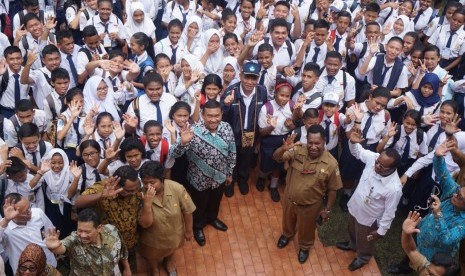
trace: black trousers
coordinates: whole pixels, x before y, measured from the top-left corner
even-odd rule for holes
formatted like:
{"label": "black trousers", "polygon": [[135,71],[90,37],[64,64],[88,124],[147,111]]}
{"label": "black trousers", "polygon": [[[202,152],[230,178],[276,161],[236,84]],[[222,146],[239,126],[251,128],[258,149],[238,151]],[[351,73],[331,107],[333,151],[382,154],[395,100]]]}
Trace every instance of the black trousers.
{"label": "black trousers", "polygon": [[243,183],[247,184],[252,166],[252,165],[254,158],[254,151],[255,147],[250,147],[244,148],[240,145],[236,145],[236,152],[237,156],[236,161],[236,165],[234,169],[233,176],[233,181],[237,181],[239,183]]}
{"label": "black trousers", "polygon": [[193,229],[202,229],[209,223],[217,219],[219,211],[221,200],[223,196],[225,185],[223,184],[218,187],[214,189],[207,189],[202,191],[192,188],[191,193],[191,197],[193,201],[196,206],[196,209],[193,214]]}

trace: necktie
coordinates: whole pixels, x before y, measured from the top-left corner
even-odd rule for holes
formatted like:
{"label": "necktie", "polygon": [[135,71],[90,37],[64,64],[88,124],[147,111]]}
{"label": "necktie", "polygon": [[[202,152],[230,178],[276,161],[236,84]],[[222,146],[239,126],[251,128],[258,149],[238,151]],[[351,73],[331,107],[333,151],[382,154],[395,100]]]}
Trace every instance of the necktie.
{"label": "necktie", "polygon": [[298,5],[298,7],[301,7],[303,0],[299,0]]}
{"label": "necktie", "polygon": [[366,140],[368,131],[370,129],[372,122],[372,118],[374,114],[370,112],[368,112],[369,117],[368,118],[365,124],[364,128],[362,132],[363,138],[365,138]]}
{"label": "necktie", "polygon": [[137,63],[138,63],[138,58],[136,54],[134,57],[134,62]]}
{"label": "necktie", "polygon": [[407,136],[404,138],[406,139],[405,146],[403,151],[401,160],[403,165],[407,164],[409,158],[410,148],[410,138],[411,137]]}
{"label": "necktie", "polygon": [[340,42],[342,39],[343,38],[336,35],[334,44],[333,47],[334,45],[334,50],[337,52],[339,52],[339,46]]}
{"label": "necktie", "polygon": [[436,133],[435,133],[430,141],[429,146],[429,151],[430,151],[434,150],[438,140],[440,134],[444,132],[444,129],[440,127],[438,127],[438,129]]}
{"label": "necktie", "polygon": [[170,46],[172,50],[171,60],[170,58],[171,65],[177,64],[176,63],[176,56],[177,48],[179,47],[173,47],[173,45],[170,45]]}
{"label": "necktie", "polygon": [[261,75],[260,77],[259,84],[264,85],[265,77],[267,73],[267,72],[266,68],[265,70],[263,70]]}
{"label": "necktie", "polygon": [[107,144],[106,143],[107,139],[100,138],[102,139],[100,139],[102,142],[104,150],[108,149],[107,148]]}
{"label": "necktie", "polygon": [[236,13],[238,8],[240,4],[239,5],[239,0],[236,2],[235,8],[234,6],[233,11],[235,13]]}
{"label": "necktie", "polygon": [[317,62],[317,60],[320,49],[319,47],[315,47],[314,50],[314,54],[312,58],[312,62],[315,63]]}
{"label": "necktie", "polygon": [[455,32],[450,31],[450,35],[447,42],[446,47],[446,48],[450,48],[453,36],[454,36]]}
{"label": "necktie", "polygon": [[170,92],[169,89],[168,82],[165,82],[164,85],[165,91],[163,91],[169,93]]}
{"label": "necktie", "polygon": [[106,24],[102,22],[101,23],[104,27],[104,31],[105,33],[109,34],[109,24]]}
{"label": "necktie", "polygon": [[19,74],[14,74],[15,81],[14,86],[14,93],[15,103],[19,102],[21,99],[20,87],[19,76],[20,78]]}
{"label": "necktie", "polygon": [[61,104],[61,107],[65,106],[65,102],[64,101],[65,97],[63,96],[59,96],[58,98]]}
{"label": "necktie", "polygon": [[67,59],[69,63],[70,69],[74,80],[77,85],[78,78],[78,74],[74,63],[72,57],[72,55],[67,55]]}
{"label": "necktie", "polygon": [[152,160],[151,159],[152,154],[153,156],[154,151],[155,150],[150,150],[146,152],[146,159]]}
{"label": "necktie", "polygon": [[186,13],[183,12],[181,6],[178,6],[182,16],[182,18],[183,16],[182,23],[184,27],[186,25],[188,12]]}
{"label": "necktie", "polygon": [[95,177],[95,182],[100,182],[101,180],[100,174],[99,174],[97,169],[95,169],[94,168],[93,173]]}
{"label": "necktie", "polygon": [[78,117],[76,122],[73,121],[73,127],[76,133],[77,141],[77,145],[79,145],[81,141],[81,137],[79,133],[79,127],[80,117]]}
{"label": "necktie", "polygon": [[34,166],[38,166],[37,161],[36,152],[31,152],[33,153],[29,153],[32,155],[32,159]]}
{"label": "necktie", "polygon": [[114,93],[115,92],[119,91],[118,90],[117,82],[117,78],[115,77],[116,78],[112,78],[110,75],[109,78],[111,81]]}
{"label": "necktie", "polygon": [[382,72],[380,81],[379,85],[382,86],[383,86],[384,80],[387,73],[391,67],[389,67],[385,65],[383,65],[383,72]]}
{"label": "necktie", "polygon": [[152,102],[155,106],[157,110],[157,115],[156,122],[157,120],[160,124],[161,123],[163,122],[162,117],[160,105],[160,101],[156,101],[158,102]]}
{"label": "necktie", "polygon": [[328,144],[330,140],[330,129],[331,121],[332,120],[329,119],[325,120],[325,130],[326,140],[326,144]]}
{"label": "necktie", "polygon": [[328,80],[328,84],[331,84],[332,82],[335,78],[334,76],[329,76],[328,74],[327,78]]}
{"label": "necktie", "polygon": [[34,38],[34,42],[37,46],[39,43],[39,41],[35,39]]}
{"label": "necktie", "polygon": [[419,10],[416,17],[415,17],[413,21],[414,23],[415,24],[416,24],[423,12],[422,10]]}

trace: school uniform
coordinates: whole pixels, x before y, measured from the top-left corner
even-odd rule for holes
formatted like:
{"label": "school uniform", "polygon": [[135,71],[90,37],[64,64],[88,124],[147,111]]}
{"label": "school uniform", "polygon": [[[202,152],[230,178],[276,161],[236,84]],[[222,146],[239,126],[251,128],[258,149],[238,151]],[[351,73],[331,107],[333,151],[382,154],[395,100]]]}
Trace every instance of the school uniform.
{"label": "school uniform", "polygon": [[[45,114],[46,122],[51,122],[54,118],[55,120],[60,113],[61,109],[64,104],[65,96],[61,96],[53,89],[51,93],[43,100],[43,105]],[[52,112],[52,108],[53,110],[55,112]]]}
{"label": "school uniform", "polygon": [[107,37],[103,41],[103,46],[107,49],[113,50],[118,49],[122,46],[117,45],[116,41],[110,40],[108,35],[111,33],[118,33],[119,39],[124,40],[126,39],[124,32],[123,33],[124,27],[122,21],[118,19],[116,15],[112,13],[109,18],[107,22],[102,22],[99,15],[96,15],[90,18],[91,19],[87,22],[87,26],[93,25],[96,29],[99,35],[106,33]]}
{"label": "school uniform", "polygon": [[11,46],[10,42],[8,38],[5,34],[1,33],[0,34],[0,56],[4,56],[4,50],[9,46]]}
{"label": "school uniform", "polygon": [[38,108],[43,110],[43,102],[46,97],[52,92],[53,88],[51,85],[51,73],[45,66],[36,70],[31,70],[29,77],[33,80],[33,84],[31,86],[33,94],[33,97]]}
{"label": "school uniform", "polygon": [[278,74],[276,65],[273,64],[270,68],[265,69],[263,66],[261,71],[258,84],[265,86],[267,90],[268,100],[270,100],[274,99],[275,88],[276,84],[276,79]]}
{"label": "school uniform", "polygon": [[96,10],[91,9],[90,7],[86,6],[85,8],[87,12],[82,12],[80,16],[79,23],[79,25],[80,31],[84,31],[82,30],[89,24],[87,24],[88,22],[93,16],[98,15],[98,11]]}
{"label": "school uniform", "polygon": [[[127,163],[123,163],[121,160],[117,160],[112,162],[108,165],[109,176],[113,176],[116,170],[121,167],[123,166],[130,165],[126,162]],[[141,162],[140,166],[135,170],[138,171],[139,171],[140,167],[146,162],[150,160],[146,159],[143,159]]]}
{"label": "school uniform", "polygon": [[[143,78],[147,72],[148,72],[154,69],[155,65],[154,66],[154,62],[150,56],[148,56],[147,51],[144,51],[141,55],[137,56],[134,56],[134,57],[130,59],[132,60],[138,65],[140,69],[140,73],[139,74],[134,81],[138,83],[142,83],[143,82]],[[144,93],[144,89],[136,89],[138,90],[138,94],[139,96],[143,94]]]}
{"label": "school uniform", "polygon": [[292,98],[293,101],[296,102],[298,101],[301,95],[304,95],[306,99],[301,108],[304,113],[307,109],[312,108],[319,109],[322,103],[323,97],[323,93],[322,93],[315,87],[305,92],[303,88],[301,88],[296,92]]}
{"label": "school uniform", "polygon": [[[291,42],[284,42],[278,50],[274,46],[272,41],[270,38],[269,42],[273,47],[273,53],[274,55],[273,60],[273,64],[277,66],[287,66],[293,64],[294,61],[295,63],[296,56],[296,52],[294,44]],[[253,56],[256,57],[258,53],[258,49],[261,44],[265,43],[265,40],[262,40],[254,47],[253,52]],[[292,55],[289,55],[288,46],[289,44],[291,47],[291,51]]]}
{"label": "school uniform", "polygon": [[[20,14],[18,13],[22,13],[24,16],[29,13],[28,12],[25,8],[14,15],[12,19],[12,27],[13,35],[14,39],[16,36],[16,32],[21,26],[25,22],[21,22],[20,19]],[[40,7],[40,13],[38,14],[36,14],[39,18],[41,22],[41,23],[45,25],[45,19],[46,19],[43,13],[45,6],[44,0],[40,0],[39,3],[42,2],[41,4],[44,6]],[[5,1],[1,3],[8,2],[6,1]]]}
{"label": "school uniform", "polygon": [[76,66],[77,72],[80,76],[85,70],[86,72],[85,66],[92,60],[88,58],[87,54],[83,51],[89,51],[92,55],[95,54],[102,56],[108,53],[106,51],[102,44],[100,44],[100,46],[95,50],[91,50],[85,45],[81,48],[83,49],[79,51],[77,55],[77,59]]}
{"label": "school uniform", "polygon": [[170,59],[171,65],[178,64],[180,64],[182,58],[187,51],[184,44],[180,41],[175,45],[173,45],[173,44],[168,37],[165,38],[157,42],[154,47],[155,53],[155,55],[162,53],[166,54]]}
{"label": "school uniform", "polygon": [[7,187],[5,191],[5,195],[12,193],[19,193],[30,202],[33,208],[39,208],[45,211],[45,204],[44,197],[40,181],[37,185],[32,189],[29,184],[34,177],[33,175],[28,173],[25,182],[15,182],[9,178],[8,180]]}
{"label": "school uniform", "polygon": [[[19,142],[17,133],[22,124],[19,120],[16,114],[4,121],[4,126],[5,142],[9,147],[13,147]],[[34,112],[34,117],[32,123],[34,123],[39,129],[40,134],[44,133],[47,127],[47,124],[45,112],[43,110],[35,109]]]}
{"label": "school uniform", "polygon": [[183,26],[185,26],[189,17],[195,15],[196,13],[196,5],[194,1],[189,1],[189,6],[187,10],[186,10],[176,2],[170,2],[165,6],[165,10],[162,18],[162,22],[168,24],[171,20],[176,19],[180,20],[183,24]]}
{"label": "school uniform", "polygon": [[[147,142],[145,146],[146,153],[146,157],[148,160],[161,162],[160,163],[164,166],[165,169],[169,169],[172,168],[175,163],[175,159],[170,157],[169,154],[169,149],[170,145],[169,140],[162,139],[156,148],[152,149]],[[163,152],[162,147],[165,142],[168,147],[168,152],[165,153],[167,154],[162,154]]]}
{"label": "school uniform", "polygon": [[417,128],[411,133],[407,135],[407,134],[403,125],[400,125],[400,135],[398,140],[393,146],[394,138],[395,137],[391,137],[386,144],[385,148],[393,148],[400,154],[401,158],[401,164],[402,170],[398,169],[400,175],[402,175],[406,170],[419,156],[419,154],[424,155],[428,154],[427,140],[427,134],[422,132],[421,144],[418,144],[418,140],[417,136],[420,135]]}
{"label": "school uniform", "polygon": [[[418,111],[421,113],[422,117],[428,115],[437,114],[439,111],[439,107],[441,103],[440,101],[433,105],[428,107],[422,107],[417,101],[413,94],[410,91],[405,93],[405,97],[408,97],[412,102],[414,107],[413,109]],[[390,109],[397,107],[393,105],[395,99],[391,99],[388,103],[387,108]]]}
{"label": "school uniform", "polygon": [[289,102],[282,106],[278,105],[274,99],[264,105],[261,109],[259,114],[258,125],[261,128],[265,128],[269,126],[267,122],[267,115],[269,115],[276,118],[276,126],[271,133],[267,136],[262,137],[260,148],[260,153],[261,157],[260,168],[261,172],[267,173],[273,170],[282,170],[284,165],[273,160],[272,155],[275,150],[282,145],[284,138],[288,135],[291,130],[285,126],[285,120],[289,118],[292,119],[293,108],[290,107],[293,106],[293,102]]}
{"label": "school uniform", "polygon": [[[90,166],[86,163],[85,163],[81,165],[82,173],[79,180],[78,185],[78,190],[80,195],[86,189],[91,186],[96,182],[98,182],[102,181],[105,177],[103,174],[99,174],[98,172],[98,168],[94,168]],[[102,160],[100,158],[99,165]]]}
{"label": "school uniform", "polygon": [[70,79],[69,88],[70,89],[75,87],[78,86],[78,78],[79,74],[77,71],[77,66],[78,54],[81,47],[74,45],[74,47],[71,54],[66,54],[61,51],[60,50],[61,60],[60,67],[68,71]]}
{"label": "school uniform", "polygon": [[93,134],[93,138],[100,146],[101,150],[100,155],[100,159],[104,159],[105,157],[105,150],[110,147],[113,147],[116,137],[114,133],[110,134],[110,136],[106,138],[101,137],[96,130]]}
{"label": "school uniform", "polygon": [[[23,67],[21,67],[20,71],[15,75],[7,65],[7,70],[4,74],[8,74],[8,82],[5,90],[2,94],[0,101],[0,110],[4,117],[8,118],[14,115],[15,111],[14,112],[16,102],[22,99],[29,99],[28,93],[29,89],[29,85],[25,85],[21,84],[19,80],[23,69]],[[0,78],[0,82],[4,81],[3,80],[4,76],[2,75]]]}
{"label": "school uniform", "polygon": [[[324,94],[331,92],[338,94],[339,98],[339,110],[343,107],[345,103],[350,101],[355,100],[356,93],[355,84],[355,79],[351,75],[346,72],[342,70],[338,71],[335,76],[329,76],[325,67],[314,87],[319,91],[323,91],[323,95]],[[345,88],[344,85],[344,73],[345,75]]]}
{"label": "school uniform", "polygon": [[[156,120],[163,124],[164,120],[168,118],[169,112],[171,108],[178,100],[172,95],[165,93],[163,93],[160,98],[159,105],[159,110],[155,103],[152,103],[148,96],[144,94],[138,98],[139,108],[139,127],[137,130],[137,135],[142,135],[142,130],[146,122],[150,120]],[[134,104],[130,104],[127,113],[132,116],[136,116],[134,109]],[[160,119],[158,115],[161,115]]]}
{"label": "school uniform", "polygon": [[[66,153],[70,161],[77,160],[76,153],[76,149],[85,133],[83,127],[84,121],[84,117],[77,117],[73,122],[66,135],[63,140],[59,141],[58,142]],[[61,113],[61,117],[58,121],[57,126],[57,133],[62,130],[66,123],[70,121],[71,115],[70,111],[68,108],[65,112]],[[64,121],[62,117],[66,118]]]}
{"label": "school uniform", "polygon": [[[203,24],[203,30],[198,30],[204,32],[210,29],[219,29],[219,20],[214,20],[208,16],[204,14],[201,14],[200,16],[202,20]],[[209,12],[216,15],[218,15],[221,19],[221,12],[216,8]],[[200,6],[197,11],[203,10],[202,6],[201,8]]]}
{"label": "school uniform", "polygon": [[174,72],[170,72],[166,81],[163,86],[163,92],[170,93],[168,94],[174,95],[176,89],[179,82],[178,83],[178,79],[176,76]]}
{"label": "school uniform", "polygon": [[[177,85],[173,92],[174,92],[174,96],[181,101],[188,103],[191,107],[191,111],[193,112],[196,103],[195,100],[195,93],[201,89],[202,85],[198,82],[193,84],[186,89],[186,87],[182,75]],[[166,87],[164,87],[164,90],[166,90]]]}
{"label": "school uniform", "polygon": [[[451,88],[452,88],[453,80],[451,79],[450,78],[444,87],[443,85],[442,92],[441,102],[452,99],[454,93],[453,92]],[[427,69],[426,73],[433,73],[435,74],[441,79],[445,78],[445,76],[449,75],[449,72],[444,69],[438,64],[432,71],[428,70]],[[420,78],[420,74],[418,71],[416,77],[415,75],[414,84],[419,76]]]}
{"label": "school uniform", "polygon": [[430,21],[433,11],[434,10],[430,7],[429,7],[424,11],[418,10],[416,17],[413,19],[414,25],[414,30],[417,32],[423,32],[427,26]]}
{"label": "school uniform", "polygon": [[[255,31],[256,24],[256,20],[255,17],[251,16],[249,17],[248,21],[245,21],[242,16],[243,15],[239,13],[238,15],[237,13],[237,24],[236,28],[234,32],[237,33],[241,34],[243,33],[245,29],[245,25],[248,24],[250,27],[250,31],[246,34],[245,38],[246,38],[250,35]],[[243,40],[247,41],[247,39],[245,39]]]}
{"label": "school uniform", "polygon": [[347,54],[347,50],[345,44],[345,43],[347,39],[348,33],[346,32],[341,35],[337,30],[333,30],[332,33],[334,33],[335,38],[333,43],[334,51],[335,51],[339,52],[342,56],[343,58],[343,62],[342,67],[345,67],[345,58]]}
{"label": "school uniform", "polygon": [[[18,45],[21,51],[23,58],[27,58],[27,51],[29,51],[33,49],[37,53],[42,53],[43,48],[48,45],[48,41],[46,40],[41,40],[40,38],[34,39],[30,33],[27,33],[26,36],[21,39]],[[41,59],[39,55],[36,61],[32,64],[31,69],[38,69],[42,67]],[[24,45],[24,39],[27,43],[27,45]]]}
{"label": "school uniform", "polygon": [[[349,54],[354,54],[359,59],[358,64],[355,70],[355,74],[354,74],[357,80],[362,81],[362,82],[366,80],[366,75],[364,75],[360,74],[360,69],[361,67],[364,63],[369,54],[369,49],[368,45],[366,41],[358,43],[356,42],[354,45],[354,49],[350,51],[349,50]],[[375,56],[380,53],[381,53],[379,50],[378,52]],[[381,48],[381,43],[380,46]]]}
{"label": "school uniform", "polygon": [[339,137],[340,133],[339,131],[341,126],[344,127],[344,121],[347,117],[342,113],[338,112],[334,114],[329,118],[323,111],[320,111],[319,119],[320,123],[319,124],[325,129],[326,137],[325,149],[331,153],[336,160],[338,160]]}
{"label": "school uniform", "polygon": [[367,79],[370,84],[385,87],[390,90],[397,88],[401,89],[408,87],[408,70],[403,64],[400,58],[396,58],[395,63],[387,64],[385,59],[384,54],[379,54],[371,58],[370,62],[367,69]]}
{"label": "school uniform", "polygon": [[451,32],[449,24],[442,26],[436,30],[428,40],[428,43],[435,45],[439,48],[441,57],[440,65],[444,68],[454,61],[457,57],[462,56],[465,52],[465,32],[463,28],[459,28],[456,32]]}
{"label": "school uniform", "polygon": [[313,62],[318,64],[322,69],[323,67],[327,52],[327,46],[325,42],[321,45],[316,45],[314,40],[313,40],[310,45],[310,50],[305,61],[305,64],[309,62]]}
{"label": "school uniform", "polygon": [[441,28],[442,26],[450,24],[446,17],[443,15],[444,16],[434,18],[428,25],[426,31],[425,29],[424,33],[427,37],[431,37],[436,30]]}

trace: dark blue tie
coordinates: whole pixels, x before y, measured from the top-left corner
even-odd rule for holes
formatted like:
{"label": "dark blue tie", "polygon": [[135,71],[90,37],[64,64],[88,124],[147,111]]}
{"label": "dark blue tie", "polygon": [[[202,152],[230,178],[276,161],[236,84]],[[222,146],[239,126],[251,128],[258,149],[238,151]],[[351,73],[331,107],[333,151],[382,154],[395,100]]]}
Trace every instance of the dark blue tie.
{"label": "dark blue tie", "polygon": [[19,78],[20,77],[19,74],[14,74],[15,81],[14,88],[14,92],[15,104],[19,102],[21,99],[20,85]]}
{"label": "dark blue tie", "polygon": [[109,24],[104,24],[102,21],[101,23],[104,27],[104,32],[108,34],[109,34]]}
{"label": "dark blue tie", "polygon": [[416,24],[423,12],[422,10],[419,10],[416,17],[415,17],[413,21],[414,23],[415,24]]}
{"label": "dark blue tie", "polygon": [[298,7],[301,7],[303,0],[299,0],[298,5]]}
{"label": "dark blue tie", "polygon": [[163,122],[162,117],[160,105],[160,101],[156,101],[158,102],[152,102],[155,106],[157,110],[157,115],[156,122],[157,120],[160,124],[161,123]]}
{"label": "dark blue tie", "polygon": [[71,72],[74,80],[77,86],[78,78],[78,74],[74,63],[72,57],[73,59],[72,55],[67,55],[67,59],[69,63]]}
{"label": "dark blue tie", "polygon": [[328,74],[327,78],[328,80],[328,84],[331,84],[332,82],[335,78],[334,76],[329,76]]}
{"label": "dark blue tie", "polygon": [[326,143],[327,144],[329,143],[330,139],[330,130],[331,120],[329,119],[328,118],[325,122],[326,126],[325,127]]}
{"label": "dark blue tie", "polygon": [[364,128],[362,132],[363,138],[367,139],[367,134],[371,126],[372,122],[372,118],[374,114],[370,112],[368,112],[369,117],[368,118],[365,124]]}
{"label": "dark blue tie", "polygon": [[260,85],[264,85],[265,77],[267,73],[267,72],[266,68],[265,70],[263,70],[259,80],[259,83]]}
{"label": "dark blue tie", "polygon": [[401,160],[403,165],[407,164],[409,158],[410,150],[410,137],[408,136],[405,137],[406,140],[404,150],[402,154],[402,156]]}
{"label": "dark blue tie", "polygon": [[101,180],[100,174],[98,172],[96,168],[93,172],[95,177],[95,182],[100,182]]}
{"label": "dark blue tie", "polygon": [[453,36],[454,36],[455,32],[450,31],[450,35],[447,42],[446,47],[446,48],[450,48]]}
{"label": "dark blue tie", "polygon": [[[188,12],[184,13],[183,12],[181,6],[178,6],[183,18],[182,21],[183,26],[185,26],[186,25]],[[200,32],[203,30],[199,30]]]}
{"label": "dark blue tie", "polygon": [[391,67],[389,67],[385,65],[383,65],[383,72],[382,72],[380,81],[379,85],[382,86],[383,86],[384,80],[386,76],[387,73]]}
{"label": "dark blue tie", "polygon": [[437,131],[433,136],[429,144],[429,151],[430,151],[434,150],[440,134],[444,132],[444,128],[443,130],[440,126],[438,126],[438,130]]}
{"label": "dark blue tie", "polygon": [[163,91],[169,93],[170,92],[169,89],[168,82],[165,82],[164,85],[165,91]]}
{"label": "dark blue tie", "polygon": [[80,117],[78,117],[76,122],[73,121],[73,127],[76,133],[77,139],[77,145],[79,145],[81,141],[81,136],[79,132],[79,127]]}
{"label": "dark blue tie", "polygon": [[339,52],[339,46],[340,42],[342,39],[343,38],[336,35],[334,45],[334,50],[337,52]]}
{"label": "dark blue tie", "polygon": [[317,62],[317,60],[320,49],[319,47],[315,47],[314,50],[314,54],[312,58],[312,62],[315,63]]}
{"label": "dark blue tie", "polygon": [[172,55],[170,60],[171,64],[172,65],[176,64],[176,54],[178,47],[173,47],[175,46],[171,45],[170,46],[172,50]]}

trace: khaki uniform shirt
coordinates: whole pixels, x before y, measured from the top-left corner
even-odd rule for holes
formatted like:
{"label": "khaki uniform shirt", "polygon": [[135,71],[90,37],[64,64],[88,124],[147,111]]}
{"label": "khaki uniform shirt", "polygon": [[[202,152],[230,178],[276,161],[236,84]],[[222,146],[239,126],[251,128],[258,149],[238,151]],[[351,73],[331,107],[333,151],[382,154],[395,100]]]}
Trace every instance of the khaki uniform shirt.
{"label": "khaki uniform shirt", "polygon": [[308,157],[308,151],[305,145],[296,145],[294,148],[284,153],[282,161],[290,161],[290,163],[286,178],[285,197],[291,202],[298,205],[309,205],[321,202],[322,199],[329,190],[337,190],[343,187],[337,161],[328,151],[324,151],[322,155],[318,159],[312,160]]}
{"label": "khaki uniform shirt", "polygon": [[139,242],[151,247],[159,249],[173,249],[177,248],[183,244],[185,230],[183,214],[192,214],[196,208],[191,198],[183,186],[171,180],[164,179],[164,191],[162,203],[156,196],[152,202],[153,223],[152,226],[141,231]]}

